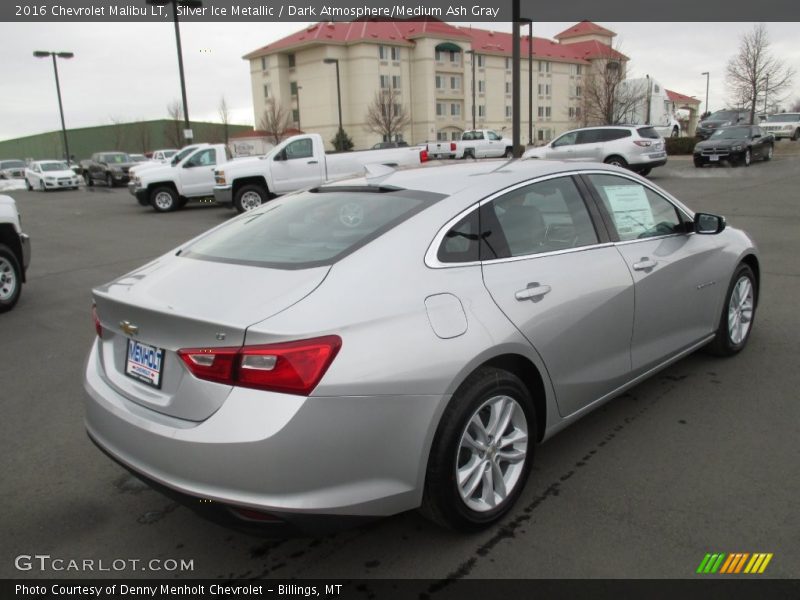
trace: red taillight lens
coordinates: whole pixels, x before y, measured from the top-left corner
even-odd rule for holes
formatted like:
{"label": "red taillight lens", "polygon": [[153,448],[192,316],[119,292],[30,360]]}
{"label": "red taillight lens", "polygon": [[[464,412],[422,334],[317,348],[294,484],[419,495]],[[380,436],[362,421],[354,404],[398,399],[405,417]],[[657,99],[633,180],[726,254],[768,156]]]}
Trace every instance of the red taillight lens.
{"label": "red taillight lens", "polygon": [[450,150],[453,152],[457,151],[456,150],[456,144],[455,142],[451,142],[450,145]]}
{"label": "red taillight lens", "polygon": [[178,350],[179,355],[192,374],[201,379],[237,386],[302,395],[307,395],[317,386],[341,347],[341,339],[337,336],[326,336],[307,340],[236,348],[199,348]]}
{"label": "red taillight lens", "polygon": [[645,140],[634,140],[634,144],[635,144],[641,147],[649,147],[652,143],[651,141]]}
{"label": "red taillight lens", "polygon": [[429,158],[427,150],[421,150],[420,153],[420,163],[428,162]]}
{"label": "red taillight lens", "polygon": [[92,316],[95,330],[98,337],[102,338],[103,330],[102,326],[97,313],[96,305],[93,304],[92,309]]}

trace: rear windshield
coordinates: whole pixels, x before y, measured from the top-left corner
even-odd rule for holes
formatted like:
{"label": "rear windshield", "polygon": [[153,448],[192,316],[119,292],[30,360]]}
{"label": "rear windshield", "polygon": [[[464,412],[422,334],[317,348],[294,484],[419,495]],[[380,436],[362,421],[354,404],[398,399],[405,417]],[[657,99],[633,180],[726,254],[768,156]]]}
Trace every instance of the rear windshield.
{"label": "rear windshield", "polygon": [[8,161],[4,161],[0,162],[0,168],[6,169],[19,168],[24,168],[25,166],[24,162],[15,160]]}
{"label": "rear windshield", "polygon": [[780,114],[771,115],[768,117],[767,122],[792,122],[800,120],[800,114],[796,113],[784,113]]}
{"label": "rear windshield", "polygon": [[745,139],[750,135],[751,131],[749,125],[744,127],[728,127],[719,129],[713,133],[711,137],[715,139]]}
{"label": "rear windshield", "polygon": [[130,158],[127,154],[121,153],[107,153],[109,154],[104,154],[100,157],[101,162],[111,163],[115,163],[119,164],[124,163],[131,162]]}
{"label": "rear windshield", "polygon": [[716,120],[730,120],[738,118],[738,113],[734,111],[717,111],[708,117],[707,120],[715,121]]}
{"label": "rear windshield", "polygon": [[306,191],[284,197],[236,219],[195,242],[182,252],[180,256],[222,262],[288,269],[308,268],[332,264],[383,234],[444,196],[425,192],[406,190],[378,191],[354,191],[343,188],[339,191],[329,186],[325,191]]}
{"label": "rear windshield", "polygon": [[643,138],[656,139],[660,138],[659,133],[652,127],[642,127],[637,129],[638,134]]}

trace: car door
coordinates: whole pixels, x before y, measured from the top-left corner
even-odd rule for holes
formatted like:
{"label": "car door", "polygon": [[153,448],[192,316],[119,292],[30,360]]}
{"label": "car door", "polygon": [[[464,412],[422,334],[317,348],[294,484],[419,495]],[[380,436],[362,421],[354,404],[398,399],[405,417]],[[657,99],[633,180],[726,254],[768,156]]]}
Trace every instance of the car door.
{"label": "car door", "polygon": [[564,160],[574,159],[578,134],[578,131],[572,131],[564,134],[552,142],[546,147],[545,158],[549,159]]}
{"label": "car door", "polygon": [[728,284],[719,268],[723,244],[721,236],[695,235],[688,224],[692,220],[666,197],[635,179],[615,174],[589,174],[584,177],[595,192],[599,207],[609,224],[616,249],[627,264],[634,281],[636,303],[631,350],[633,374],[640,374],[707,337],[716,327],[718,303]]}
{"label": "car door", "polygon": [[610,130],[602,129],[587,129],[578,131],[575,150],[572,158],[583,161],[594,162],[602,162],[604,158],[604,145],[611,137]]}
{"label": "car door", "polygon": [[216,150],[213,148],[205,148],[197,151],[184,161],[179,168],[179,175],[181,183],[182,194],[187,197],[198,197],[210,195],[213,191],[214,183],[214,172],[217,161]]}
{"label": "car door", "polygon": [[493,131],[487,131],[485,144],[486,144],[485,156],[495,158],[504,156],[505,152],[505,146],[502,140],[503,138]]}
{"label": "car door", "polygon": [[321,183],[324,179],[324,167],[319,157],[314,156],[313,147],[313,140],[309,138],[302,138],[291,142],[280,152],[273,157],[271,166],[274,186],[277,194],[285,193]]}
{"label": "car door", "polygon": [[763,159],[766,154],[766,151],[768,146],[767,141],[761,128],[757,126],[751,127],[751,132],[750,136],[752,141],[752,157],[754,158]]}
{"label": "car door", "polygon": [[493,251],[482,256],[484,283],[497,306],[535,348],[545,364],[554,387],[560,414],[566,417],[627,382],[630,370],[630,343],[634,310],[633,280],[623,259],[610,242],[603,226],[594,219],[579,190],[579,182],[568,174],[518,186],[484,202],[481,211],[481,237]]}

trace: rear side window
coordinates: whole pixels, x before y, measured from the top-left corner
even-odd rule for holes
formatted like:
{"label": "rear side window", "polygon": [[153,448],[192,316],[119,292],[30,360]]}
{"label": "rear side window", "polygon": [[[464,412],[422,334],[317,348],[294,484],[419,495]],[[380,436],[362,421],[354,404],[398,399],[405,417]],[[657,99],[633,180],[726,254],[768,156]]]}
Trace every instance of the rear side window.
{"label": "rear side window", "polygon": [[198,240],[183,251],[181,256],[212,261],[287,269],[309,268],[331,264],[375,239],[444,196],[439,194],[406,190],[384,192],[341,190],[328,189],[320,192],[305,191],[273,201],[263,207],[234,220]]}
{"label": "rear side window", "polygon": [[657,139],[661,137],[656,130],[652,127],[641,127],[637,129],[638,134],[643,138],[652,139]]}
{"label": "rear side window", "polygon": [[492,224],[498,225],[505,242],[505,249],[498,252],[500,256],[521,256],[585,246],[598,243],[598,238],[586,206],[571,177],[562,177],[519,188],[485,205],[482,221],[486,223],[483,236],[497,246],[501,236],[491,235]]}
{"label": "rear side window", "polygon": [[685,232],[679,213],[673,204],[663,197],[637,182],[619,176],[594,174],[588,176],[601,198],[605,209],[609,214],[621,241],[628,241]]}
{"label": "rear side window", "polygon": [[600,141],[611,141],[631,137],[631,131],[627,129],[610,129],[606,130],[602,130],[601,135]]}
{"label": "rear side window", "polygon": [[438,260],[443,263],[455,263],[474,262],[480,260],[479,245],[480,241],[479,234],[479,221],[478,210],[476,209],[462,219],[447,232],[438,250],[437,255]]}

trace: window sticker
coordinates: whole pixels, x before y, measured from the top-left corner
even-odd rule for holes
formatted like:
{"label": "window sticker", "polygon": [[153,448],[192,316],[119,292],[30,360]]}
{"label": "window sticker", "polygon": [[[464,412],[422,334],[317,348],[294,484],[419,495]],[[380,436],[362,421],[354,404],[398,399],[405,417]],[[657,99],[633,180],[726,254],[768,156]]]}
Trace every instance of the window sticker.
{"label": "window sticker", "polygon": [[603,190],[608,200],[608,204],[612,213],[615,224],[621,239],[633,239],[655,226],[653,213],[644,188],[638,185],[619,185],[617,186],[604,186]]}

